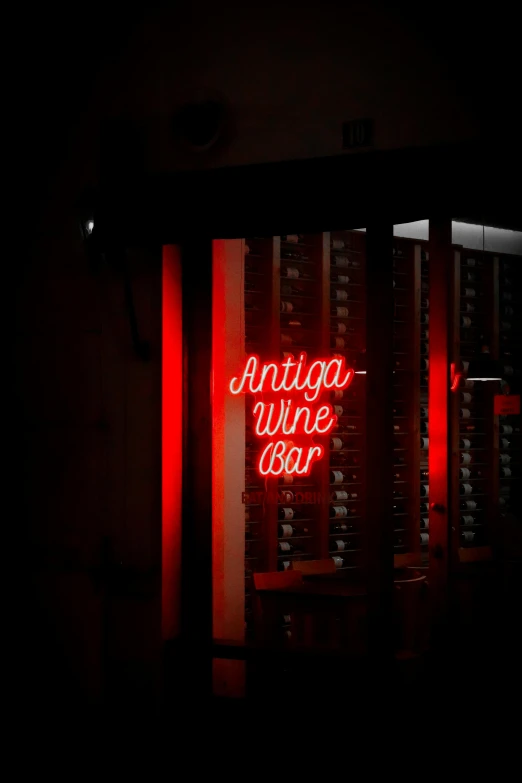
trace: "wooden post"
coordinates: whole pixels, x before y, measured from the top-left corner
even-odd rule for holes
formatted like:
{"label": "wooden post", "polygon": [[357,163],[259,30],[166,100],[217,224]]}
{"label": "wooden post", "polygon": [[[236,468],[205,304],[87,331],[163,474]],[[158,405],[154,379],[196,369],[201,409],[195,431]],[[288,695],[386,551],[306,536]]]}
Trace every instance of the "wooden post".
{"label": "wooden post", "polygon": [[453,300],[460,292],[454,288],[453,278],[455,267],[452,246],[452,224],[450,218],[430,220],[429,235],[430,314],[429,331],[429,419],[430,425],[429,440],[429,530],[430,540],[429,557],[430,591],[432,602],[435,642],[439,636],[438,631],[446,624],[449,571],[449,532],[451,501],[450,480],[451,474],[451,362],[457,358],[451,354],[450,349],[455,332],[453,320],[458,317],[458,309]]}
{"label": "wooden post", "polygon": [[[242,288],[244,260],[244,240],[213,240],[213,276],[212,381],[212,504],[213,638],[217,640],[243,642],[245,634],[245,582],[244,571],[245,539],[245,507],[242,495],[244,487],[245,395],[230,395],[228,387],[231,378],[242,368],[245,354],[243,337],[244,325],[244,292]],[[244,694],[244,662],[216,659],[213,663],[213,695],[236,697]]]}
{"label": "wooden post", "polygon": [[[393,475],[390,467],[393,461],[393,273],[393,225],[369,225],[366,234],[366,345],[367,349],[366,400],[366,521],[366,539],[369,606],[369,651],[373,659],[391,663],[393,653],[392,632],[393,584]],[[382,674],[386,677],[387,668],[383,667]]]}

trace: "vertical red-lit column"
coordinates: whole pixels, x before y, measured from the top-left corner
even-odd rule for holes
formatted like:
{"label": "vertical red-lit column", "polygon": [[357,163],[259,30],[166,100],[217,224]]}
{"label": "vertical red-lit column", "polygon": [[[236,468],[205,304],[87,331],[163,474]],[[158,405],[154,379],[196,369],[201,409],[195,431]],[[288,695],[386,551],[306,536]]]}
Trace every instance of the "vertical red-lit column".
{"label": "vertical red-lit column", "polygon": [[162,636],[164,640],[176,638],[180,631],[181,555],[182,463],[182,379],[183,375],[182,328],[182,294],[181,261],[179,248],[175,246],[163,246],[162,311]]}
{"label": "vertical red-lit column", "polygon": [[[232,395],[229,389],[230,381],[244,364],[244,244],[244,240],[213,240],[212,395],[212,549],[213,637],[217,640],[243,642],[245,633],[244,607],[245,603],[244,557],[245,553],[245,507],[243,502],[245,459],[245,395]],[[213,687],[215,695],[242,696],[244,688],[244,663],[240,661],[217,659],[213,663]]]}
{"label": "vertical red-lit column", "polygon": [[451,414],[451,363],[454,359],[452,342],[454,335],[453,323],[454,303],[453,299],[456,294],[454,282],[454,254],[452,248],[452,223],[450,218],[429,221],[429,245],[430,261],[429,268],[430,312],[429,335],[429,421],[430,425],[429,444],[429,534],[430,538],[429,561],[429,570],[435,639],[438,631],[446,620],[450,558],[449,536],[450,515],[452,502],[450,484],[452,457],[452,445],[450,428]]}

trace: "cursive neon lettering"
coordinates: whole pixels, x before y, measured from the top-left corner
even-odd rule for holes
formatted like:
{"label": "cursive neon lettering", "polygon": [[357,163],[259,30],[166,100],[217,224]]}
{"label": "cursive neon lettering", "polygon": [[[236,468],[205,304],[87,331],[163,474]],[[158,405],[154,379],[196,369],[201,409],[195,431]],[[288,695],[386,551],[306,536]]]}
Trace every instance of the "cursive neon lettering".
{"label": "cursive neon lettering", "polygon": [[[354,379],[354,369],[346,369],[344,357],[338,355],[327,359],[316,359],[308,366],[306,353],[301,352],[297,361],[291,353],[283,362],[263,362],[255,355],[248,356],[242,373],[231,380],[229,386],[231,393],[235,395],[243,393],[257,394],[269,394],[268,399],[256,401],[253,411],[255,421],[254,432],[259,437],[267,437],[271,440],[265,445],[259,459],[258,466],[260,474],[278,476],[282,474],[306,476],[310,473],[313,463],[324,456],[324,447],[319,444],[305,445],[303,438],[315,435],[323,436],[331,432],[337,421],[331,404],[318,402],[321,394],[332,389],[339,390],[346,389]],[[292,436],[298,439],[296,443],[278,438]],[[276,398],[282,391],[286,398]]]}

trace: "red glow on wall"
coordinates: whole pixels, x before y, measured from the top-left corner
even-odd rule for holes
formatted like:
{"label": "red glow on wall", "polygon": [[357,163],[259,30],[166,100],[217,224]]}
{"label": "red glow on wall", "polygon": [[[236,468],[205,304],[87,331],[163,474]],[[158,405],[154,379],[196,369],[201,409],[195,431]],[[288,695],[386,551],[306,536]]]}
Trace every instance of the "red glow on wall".
{"label": "red glow on wall", "polygon": [[[255,420],[254,432],[259,437],[279,438],[271,441],[262,449],[258,464],[258,470],[262,476],[288,474],[306,476],[310,474],[313,463],[324,456],[324,447],[313,442],[313,435],[323,436],[331,432],[338,420],[330,403],[322,402],[316,406],[309,403],[318,403],[320,395],[326,391],[347,389],[354,377],[354,369],[346,369],[344,357],[314,360],[308,366],[306,353],[301,353],[296,360],[293,355],[287,356],[284,361],[261,363],[259,357],[252,355],[247,358],[242,373],[230,381],[229,388],[232,394],[250,393],[255,396],[266,395],[267,399],[257,401],[252,409]],[[288,440],[280,436],[292,436],[292,440]]]}
{"label": "red glow on wall", "polygon": [[163,246],[162,294],[162,635],[164,639],[174,638],[179,633],[180,611],[181,545],[182,451],[182,301],[181,260],[177,246]]}

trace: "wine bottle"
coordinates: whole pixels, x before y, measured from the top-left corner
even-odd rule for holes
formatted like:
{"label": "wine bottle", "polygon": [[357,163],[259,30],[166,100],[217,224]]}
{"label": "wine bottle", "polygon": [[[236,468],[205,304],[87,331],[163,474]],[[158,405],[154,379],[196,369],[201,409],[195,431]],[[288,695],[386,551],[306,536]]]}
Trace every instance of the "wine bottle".
{"label": "wine bottle", "polygon": [[420,313],[420,323],[423,324],[429,324],[429,313],[425,311]]}
{"label": "wine bottle", "polygon": [[503,453],[499,455],[499,460],[502,466],[503,465],[508,465],[511,461],[511,456],[508,454]]}
{"label": "wine bottle", "polygon": [[333,548],[338,551],[344,551],[348,550],[353,549],[353,543],[348,540],[338,539],[333,541]]}
{"label": "wine bottle", "polygon": [[347,517],[350,513],[348,508],[345,506],[339,505],[335,505],[330,508],[330,518],[340,518]]}
{"label": "wine bottle", "polygon": [[475,532],[473,531],[461,531],[461,536],[464,543],[472,543],[475,537]]}
{"label": "wine bottle", "polygon": [[285,555],[295,554],[299,554],[304,553],[304,548],[298,543],[293,543],[289,541],[278,541],[278,547],[279,553]]}
{"label": "wine bottle", "polygon": [[287,560],[285,561],[280,561],[278,564],[278,569],[281,570],[285,571],[290,569],[291,567],[291,561]]}
{"label": "wine bottle", "polygon": [[420,446],[421,450],[427,450],[429,447],[429,438],[427,437],[421,437],[420,440]]}
{"label": "wine bottle", "polygon": [[460,396],[461,402],[468,404],[471,403],[472,399],[472,395],[468,392],[461,392]]}
{"label": "wine bottle", "polygon": [[429,423],[426,421],[421,421],[420,424],[420,430],[421,434],[428,435],[429,431]]}
{"label": "wine bottle", "polygon": [[468,313],[474,313],[475,311],[475,305],[469,302],[466,302],[464,305],[464,312]]}
{"label": "wine bottle", "polygon": [[500,469],[500,476],[503,478],[508,478],[512,476],[512,472],[511,468],[506,466],[502,466]]}
{"label": "wine bottle", "polygon": [[465,379],[464,383],[464,387],[467,389],[471,389],[474,388],[474,381],[470,379]]}
{"label": "wine bottle", "polygon": [[331,276],[331,281],[334,282],[345,285],[349,284],[350,280],[349,276],[346,275],[333,273]]}
{"label": "wine bottle", "polygon": [[473,490],[473,486],[468,483],[461,483],[459,486],[459,494],[464,495],[468,495],[472,494]]}
{"label": "wine bottle", "polygon": [[334,500],[339,501],[356,500],[358,496],[357,493],[350,493],[344,490],[337,490],[333,492]]}
{"label": "wine bottle", "polygon": [[288,296],[298,296],[303,294],[303,291],[297,287],[286,283],[281,285],[281,295]]}
{"label": "wine bottle", "polygon": [[420,495],[423,497],[428,497],[429,495],[429,485],[427,484],[422,484],[420,487]]}
{"label": "wine bottle", "polygon": [[429,369],[429,359],[422,357],[421,356],[420,363],[420,367],[421,371],[425,371]]}
{"label": "wine bottle", "polygon": [[467,511],[471,511],[476,510],[477,505],[475,500],[465,500],[460,502],[459,506],[461,510]]}
{"label": "wine bottle", "polygon": [[421,300],[420,304],[422,308],[429,308],[429,299],[427,298],[421,298]]}
{"label": "wine bottle", "polygon": [[476,290],[473,288],[464,288],[462,294],[464,297],[473,298],[476,296]]}
{"label": "wine bottle", "polygon": [[337,239],[333,238],[331,240],[331,248],[335,250],[343,250],[345,247],[345,241],[341,239]]}
{"label": "wine bottle", "polygon": [[466,272],[463,274],[463,278],[465,281],[472,282],[476,281],[476,277],[475,273],[471,272]]}
{"label": "wine bottle", "polygon": [[429,338],[429,330],[427,329],[423,330],[421,330],[420,335],[420,339],[423,340],[428,340]]}
{"label": "wine bottle", "polygon": [[463,451],[460,456],[460,460],[463,465],[469,465],[472,461],[472,456],[469,452],[465,451]]}
{"label": "wine bottle", "polygon": [[460,518],[460,524],[463,525],[472,525],[475,523],[475,519],[473,515],[462,515]]}
{"label": "wine bottle", "polygon": [[427,355],[429,350],[429,346],[427,342],[421,342],[421,347],[420,345],[421,350],[421,354],[426,355]]}
{"label": "wine bottle", "polygon": [[291,345],[295,342],[291,336],[285,333],[281,333],[280,337],[282,346],[283,345]]}
{"label": "wine bottle", "polygon": [[337,306],[331,308],[331,315],[335,317],[346,318],[349,316],[349,310],[347,307],[343,306]]}
{"label": "wine bottle", "polygon": [[356,475],[351,475],[347,474],[342,471],[338,470],[332,470],[330,473],[330,482],[333,484],[339,484],[348,483],[351,481],[356,480]]}
{"label": "wine bottle", "polygon": [[290,267],[284,267],[281,272],[282,276],[291,279],[297,279],[301,276],[304,277],[298,268],[288,266]]}
{"label": "wine bottle", "polygon": [[467,449],[471,448],[471,442],[468,438],[463,438],[459,440],[459,448],[463,449]]}
{"label": "wine bottle", "polygon": [[334,289],[332,292],[332,298],[338,301],[347,301],[348,299],[348,293],[346,290],[342,289]]}
{"label": "wine bottle", "polygon": [[294,509],[290,507],[280,507],[278,510],[278,518],[281,520],[292,520],[294,517]]}
{"label": "wine bottle", "polygon": [[308,535],[309,531],[306,527],[301,528],[297,528],[290,524],[279,524],[278,527],[278,538],[287,538],[298,535]]}
{"label": "wine bottle", "polygon": [[420,525],[421,529],[428,530],[429,530],[429,517],[421,517],[420,520]]}
{"label": "wine bottle", "polygon": [[280,311],[283,313],[291,313],[293,310],[293,305],[291,302],[285,301],[281,301],[280,306]]}
{"label": "wine bottle", "polygon": [[421,532],[420,535],[420,541],[421,545],[428,545],[429,543],[429,534],[424,532]]}
{"label": "wine bottle", "polygon": [[472,319],[468,316],[461,316],[460,321],[461,327],[464,328],[471,328],[472,326]]}
{"label": "wine bottle", "polygon": [[354,525],[343,522],[335,522],[330,525],[330,532],[340,534],[346,534],[354,531],[355,529]]}
{"label": "wine bottle", "polygon": [[500,440],[500,444],[499,444],[501,448],[505,449],[509,448],[510,444],[510,442],[509,440],[505,438],[501,438]]}
{"label": "wine bottle", "polygon": [[420,416],[423,417],[427,418],[429,414],[428,413],[428,408],[426,407],[421,407],[420,410]]}
{"label": "wine bottle", "polygon": [[332,558],[335,564],[338,569],[340,568],[347,567],[349,563],[349,562],[345,557],[337,556],[333,556]]}
{"label": "wine bottle", "polygon": [[474,267],[476,262],[475,259],[470,257],[470,258],[465,259],[464,262],[467,266]]}
{"label": "wine bottle", "polygon": [[346,268],[351,266],[348,258],[344,256],[335,255],[332,259],[332,265],[339,268]]}
{"label": "wine bottle", "polygon": [[427,469],[420,469],[420,478],[421,482],[425,480],[428,480],[429,474],[429,470]]}
{"label": "wine bottle", "polygon": [[515,427],[515,429],[512,425],[508,425],[502,424],[499,426],[499,430],[501,434],[511,434],[514,432],[519,432],[521,428]]}
{"label": "wine bottle", "polygon": [[427,502],[420,502],[420,511],[423,512],[429,512],[429,503]]}
{"label": "wine bottle", "polygon": [[344,338],[338,336],[334,336],[332,339],[332,346],[337,349],[341,350],[346,348],[346,342]]}
{"label": "wine bottle", "polygon": [[467,419],[471,417],[471,412],[468,408],[463,408],[459,410],[459,417],[463,419]]}

